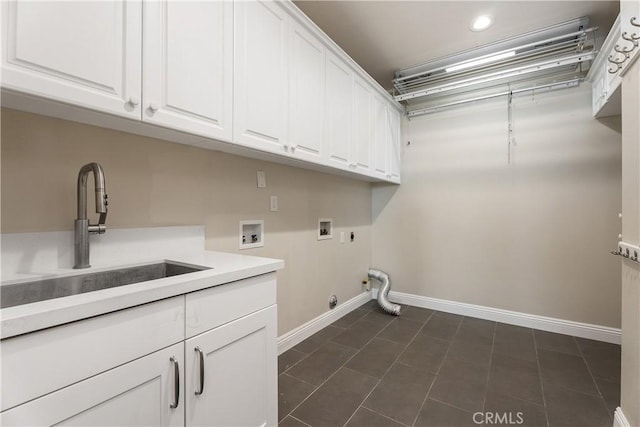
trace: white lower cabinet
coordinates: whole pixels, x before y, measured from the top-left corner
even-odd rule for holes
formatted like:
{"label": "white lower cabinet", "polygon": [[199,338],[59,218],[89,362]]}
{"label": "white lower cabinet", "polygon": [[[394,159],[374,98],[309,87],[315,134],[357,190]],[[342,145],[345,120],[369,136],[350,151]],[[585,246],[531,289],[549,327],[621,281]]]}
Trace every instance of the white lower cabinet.
{"label": "white lower cabinet", "polygon": [[275,273],[269,273],[147,304],[3,340],[1,344],[2,358],[2,408],[0,426],[277,426],[277,317]]}
{"label": "white lower cabinet", "polygon": [[186,385],[187,425],[228,426],[275,426],[277,421],[277,367],[273,361],[277,359],[277,313],[275,305],[199,335],[186,341]]}
{"label": "white lower cabinet", "polygon": [[[184,397],[177,386],[183,377],[183,344],[180,343],[133,361],[1,413],[1,425],[6,426],[49,426],[54,425],[73,426],[181,426],[184,422]],[[59,369],[66,369],[65,360],[59,361]]]}

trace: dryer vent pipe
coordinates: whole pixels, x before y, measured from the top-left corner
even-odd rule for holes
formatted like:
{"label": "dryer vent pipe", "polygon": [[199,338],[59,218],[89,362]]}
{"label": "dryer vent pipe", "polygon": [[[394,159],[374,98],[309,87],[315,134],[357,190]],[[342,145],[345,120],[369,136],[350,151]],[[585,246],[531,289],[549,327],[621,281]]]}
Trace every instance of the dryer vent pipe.
{"label": "dryer vent pipe", "polygon": [[374,279],[378,280],[381,284],[378,294],[378,298],[377,299],[380,306],[385,312],[398,316],[400,315],[401,307],[400,305],[392,303],[388,300],[388,294],[390,290],[391,286],[391,282],[390,278],[388,274],[380,270],[369,268],[368,275],[369,279]]}

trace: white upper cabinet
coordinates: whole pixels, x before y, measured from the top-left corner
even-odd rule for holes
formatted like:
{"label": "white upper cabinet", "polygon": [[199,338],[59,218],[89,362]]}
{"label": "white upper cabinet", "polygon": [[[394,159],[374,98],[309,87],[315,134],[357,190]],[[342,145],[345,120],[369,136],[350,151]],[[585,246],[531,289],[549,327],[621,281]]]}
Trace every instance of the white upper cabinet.
{"label": "white upper cabinet", "polygon": [[352,125],[353,99],[352,95],[353,83],[353,73],[342,60],[327,51],[326,64],[326,82],[325,115],[327,158],[328,165],[344,169],[350,169],[350,148],[352,136]]}
{"label": "white upper cabinet", "polygon": [[292,155],[305,160],[318,163],[323,162],[322,153],[324,134],[325,113],[324,109],[325,95],[325,47],[309,32],[292,19],[289,40],[290,45],[289,66],[289,114],[288,119],[290,146]]}
{"label": "white upper cabinet", "polygon": [[353,81],[353,137],[351,145],[351,168],[359,173],[367,174],[371,172],[372,151],[373,143],[372,137],[373,135],[372,123],[373,111],[373,106],[372,87],[356,76]]}
{"label": "white upper cabinet", "polygon": [[152,123],[191,133],[226,141],[232,140],[233,40],[233,3],[229,1],[163,1],[144,1],[143,96],[143,121]]}
{"label": "white upper cabinet", "polygon": [[373,96],[373,120],[372,127],[373,161],[372,176],[385,180],[397,183],[400,183],[400,166],[401,162],[400,149],[401,121],[401,113],[395,108],[388,104],[385,100],[378,96]]}
{"label": "white upper cabinet", "polygon": [[390,132],[388,140],[388,150],[387,154],[388,158],[388,173],[386,178],[391,181],[396,183],[400,183],[401,155],[401,124],[402,116],[400,112],[391,106],[389,108],[388,120],[389,132]]}
{"label": "white upper cabinet", "polygon": [[93,1],[89,2],[13,1],[1,1],[2,13],[2,87],[87,108],[133,118],[140,119],[141,75],[142,3],[138,1]]}
{"label": "white upper cabinet", "polygon": [[373,103],[372,143],[373,147],[373,166],[372,175],[378,178],[386,179],[388,167],[387,163],[388,141],[388,137],[389,131],[387,125],[388,122],[386,102],[380,96],[373,96]]}
{"label": "white upper cabinet", "polygon": [[[170,140],[273,161],[272,153],[281,157],[278,161],[304,167],[303,161],[330,172],[334,169],[351,172],[354,177],[399,182],[398,164],[399,142],[399,111],[391,98],[302,13],[288,0],[114,0],[92,1],[0,0],[1,84],[4,93],[3,106]],[[639,0],[625,1],[626,13],[635,13]],[[599,78],[606,95],[607,79],[621,77],[608,75]],[[113,120],[114,114],[131,120]]]}
{"label": "white upper cabinet", "polygon": [[234,142],[257,149],[281,154],[288,152],[289,147],[287,139],[287,88],[288,84],[287,67],[288,14],[275,2],[267,1],[238,1],[233,3],[235,8],[234,109]]}

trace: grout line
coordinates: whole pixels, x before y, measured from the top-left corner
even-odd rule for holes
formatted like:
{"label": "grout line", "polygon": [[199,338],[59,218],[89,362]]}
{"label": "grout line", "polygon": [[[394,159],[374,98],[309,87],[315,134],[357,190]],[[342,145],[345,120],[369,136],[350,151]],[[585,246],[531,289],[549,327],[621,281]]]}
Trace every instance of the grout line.
{"label": "grout line", "polygon": [[394,422],[395,423],[408,427],[411,427],[406,424],[395,419],[378,412],[375,410],[363,405],[362,404],[359,408],[359,409],[362,408],[370,411],[376,414]]}
{"label": "grout line", "polygon": [[613,414],[610,413],[609,408],[606,401],[603,396],[599,386],[587,361],[585,357],[581,347],[575,339],[575,337],[573,337],[576,344],[579,350],[582,359],[584,363],[595,386],[601,401],[604,405],[606,411],[609,415],[611,420],[613,420]]}
{"label": "grout line", "polygon": [[312,427],[310,424],[308,424],[305,422],[294,416],[290,414],[286,415],[289,416],[299,422],[305,425],[305,426]]}
{"label": "grout line", "polygon": [[446,402],[440,400],[435,398],[429,398],[426,400],[431,400],[433,401],[449,407],[454,408],[467,413],[471,414],[475,413],[471,411],[471,410],[459,407],[453,404]]}
{"label": "grout line", "polygon": [[[370,391],[363,399],[356,409],[347,420],[344,424],[345,426],[351,420],[359,408],[363,406],[364,403],[378,386],[382,381],[382,380],[392,368],[393,366],[407,349],[419,334],[424,326],[417,330],[409,342],[405,345],[403,349],[389,366],[388,368],[375,385]],[[425,324],[433,317],[433,313],[428,316],[430,317],[423,323]],[[374,338],[386,328],[385,326]],[[407,425],[402,423],[400,424]]]}
{"label": "grout line", "polygon": [[380,337],[377,335],[373,338],[384,341],[388,343],[393,344],[406,345],[406,344],[401,342],[393,341],[389,339]]}
{"label": "grout line", "polygon": [[[455,338],[459,332],[464,319],[464,315],[461,320],[455,333],[449,342],[447,349],[442,359],[442,361],[436,372],[423,401],[412,423],[414,427],[423,409],[425,404],[429,398],[429,396],[436,381],[443,364],[444,364],[447,357],[451,348],[453,342]],[[437,313],[435,310],[432,317]],[[428,320],[423,327],[428,323]]]}
{"label": "grout line", "polygon": [[[313,395],[325,384],[332,378],[336,375],[336,373],[348,363],[357,355],[359,354],[361,350],[365,347],[375,338],[377,334],[376,334],[359,349],[348,346],[329,340],[326,342],[330,341],[334,344],[340,345],[340,346],[356,350],[356,352],[350,357],[341,365],[323,382],[319,385],[304,399],[287,414],[287,416],[290,415]],[[363,317],[353,322],[352,325],[363,318]],[[360,372],[354,371],[361,374],[366,375]],[[350,419],[354,415],[352,414],[347,423]]]}
{"label": "grout line", "polygon": [[486,411],[486,404],[487,396],[489,391],[488,388],[490,380],[493,357],[497,327],[497,322],[494,322],[494,326],[490,356],[489,364],[489,368],[487,373],[487,377],[485,387],[485,391],[483,403],[483,410]]}
{"label": "grout line", "polygon": [[289,377],[306,384],[316,387],[316,385],[314,384],[299,378],[291,374],[286,373],[282,373],[281,376],[285,376]]}
{"label": "grout line", "polygon": [[540,364],[538,352],[538,347],[535,332],[533,329],[532,332],[534,342],[534,346],[536,357],[536,361],[538,369],[539,379],[540,383],[544,409],[547,426],[550,426],[549,418],[546,399],[544,391],[544,384],[542,376],[542,372]]}
{"label": "grout line", "polygon": [[[278,374],[281,375],[287,373],[288,371],[310,356],[310,355],[316,351],[317,351],[317,349],[310,353],[306,353],[296,350],[297,351],[303,354],[304,354],[304,356],[280,373]],[[293,349],[288,350],[289,351]]]}
{"label": "grout line", "polygon": [[[585,357],[581,347],[578,344],[579,353],[580,351],[580,356],[584,363],[595,386],[597,391],[600,398],[604,399],[593,374],[589,365]],[[575,338],[574,341],[575,343]],[[577,346],[577,341],[576,344]]]}

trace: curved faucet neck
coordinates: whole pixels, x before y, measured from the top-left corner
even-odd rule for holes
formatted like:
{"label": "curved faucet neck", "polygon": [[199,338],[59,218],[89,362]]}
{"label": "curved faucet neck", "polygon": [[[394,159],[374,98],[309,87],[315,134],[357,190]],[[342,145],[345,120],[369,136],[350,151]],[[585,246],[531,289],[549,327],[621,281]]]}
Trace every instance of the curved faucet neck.
{"label": "curved faucet neck", "polygon": [[85,165],[79,170],[77,185],[77,219],[87,219],[87,181],[89,173],[93,171],[95,191],[95,201],[96,213],[102,214],[106,214],[107,210],[105,199],[105,182],[104,173],[101,166],[97,163],[93,162]]}

